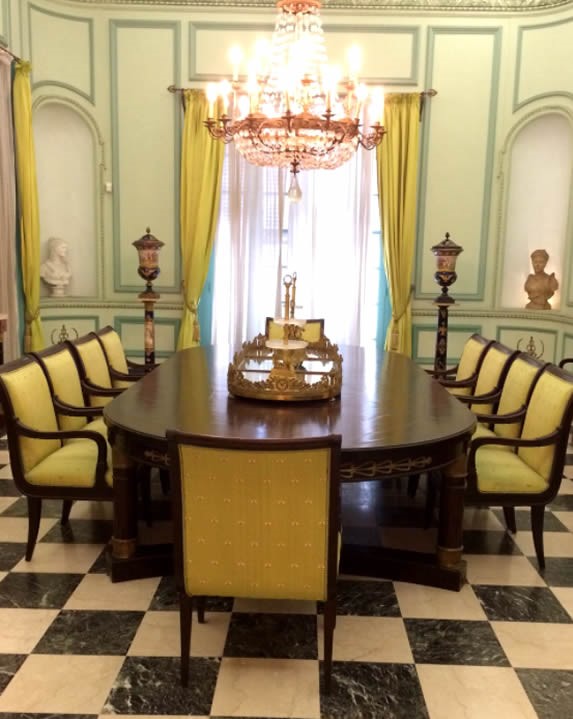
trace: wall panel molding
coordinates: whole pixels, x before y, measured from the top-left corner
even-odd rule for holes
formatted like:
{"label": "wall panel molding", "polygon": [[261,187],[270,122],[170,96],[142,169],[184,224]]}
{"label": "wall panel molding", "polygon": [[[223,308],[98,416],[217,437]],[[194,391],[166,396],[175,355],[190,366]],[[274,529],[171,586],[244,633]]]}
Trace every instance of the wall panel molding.
{"label": "wall panel molding", "polygon": [[[88,100],[91,104],[95,104],[95,87],[94,22],[92,18],[84,18],[57,12],[32,4],[28,4],[28,27],[30,60],[32,64],[32,90],[45,86],[55,86],[64,88]],[[48,37],[58,37],[60,41],[56,49]],[[34,15],[38,24],[44,23],[43,29],[34,30]]]}
{"label": "wall panel molding", "polygon": [[[131,357],[140,358],[145,357],[144,346],[144,317],[119,316],[114,316],[113,326],[120,336],[126,350],[126,354]],[[155,352],[156,358],[167,358],[176,351],[176,346],[181,322],[179,318],[158,317],[156,316],[154,321],[155,325],[155,333],[156,347]],[[141,341],[138,348],[133,348],[128,341],[123,340],[126,333],[126,329],[136,327],[141,335]],[[167,333],[161,331],[167,329],[173,330],[169,335],[171,338],[170,346],[161,348],[161,333],[165,341]]]}
{"label": "wall panel molding", "polygon": [[[516,54],[513,105],[514,112],[532,102],[562,96],[573,100],[573,81],[570,70],[573,63],[573,17],[544,24],[531,25],[519,28]],[[533,40],[535,32],[540,39],[542,35],[547,35],[542,31],[561,28],[561,44],[557,43],[555,36],[552,42],[545,37],[542,42],[543,52],[537,47],[532,47],[527,51],[528,36]],[[539,91],[534,88],[530,95],[521,96],[520,91],[521,84],[528,71],[533,75],[532,83],[534,87],[538,85]],[[552,90],[547,90],[547,85],[557,82],[559,78],[564,82],[569,84],[568,88],[556,87]],[[568,58],[563,57],[563,52],[568,52]]]}
{"label": "wall panel molding", "polygon": [[[417,85],[419,80],[420,30],[419,26],[358,24],[340,24],[332,25],[324,23],[323,27],[325,35],[329,41],[329,54],[331,59],[340,53],[332,52],[333,39],[338,35],[348,35],[348,46],[359,38],[363,50],[365,66],[361,71],[361,79],[370,84],[399,85]],[[252,44],[258,36],[271,37],[274,25],[265,23],[189,22],[189,59],[188,80],[194,82],[215,81],[228,74],[230,68],[226,53],[220,53],[220,47],[229,47],[233,43]],[[386,59],[394,55],[397,59],[393,74],[379,75],[373,70],[369,73],[368,60],[377,67],[381,64],[377,59],[376,47],[386,47]],[[252,43],[243,40],[250,35],[252,36]],[[368,46],[369,35],[373,48]],[[201,66],[201,57],[206,67]],[[394,44],[393,48],[389,47],[390,43]]]}
{"label": "wall panel molding", "polygon": [[[421,154],[419,174],[419,200],[417,226],[417,243],[415,261],[415,299],[433,299],[436,293],[433,278],[435,260],[429,248],[442,240],[447,231],[465,251],[458,260],[458,281],[451,291],[456,300],[484,301],[484,294],[495,145],[502,29],[498,27],[440,27],[428,26],[428,37],[425,87],[437,87],[439,94],[443,90],[449,100],[450,112],[441,116],[443,128],[436,124],[435,117],[439,117],[440,94],[427,105],[421,134]],[[460,87],[446,87],[436,68],[437,45],[441,39],[453,36],[484,41],[483,53],[488,64],[478,63],[471,69],[474,75],[489,78],[481,88],[484,110],[480,127],[467,126],[476,118],[471,113],[479,101],[475,84],[466,77],[467,72],[451,76],[454,83],[459,76]],[[454,157],[448,156],[447,151],[451,141],[455,147],[459,137],[448,139],[455,133],[469,132],[466,153],[459,153]],[[466,189],[465,196],[466,206],[451,202],[451,198],[457,186],[467,187],[473,180],[477,185],[475,194]],[[448,208],[449,216],[441,216],[435,206],[436,200]],[[474,287],[464,292],[460,283],[465,277]],[[454,118],[452,127],[452,100],[460,116]],[[483,142],[477,142],[475,132],[482,132]],[[467,234],[474,238],[473,245],[467,242]],[[469,114],[466,123],[462,115],[469,109]],[[446,121],[449,127],[446,138],[444,130]],[[437,131],[440,143],[432,139]],[[474,168],[471,173],[467,171],[466,164]],[[479,181],[475,179],[479,170]]]}
{"label": "wall panel molding", "polygon": [[[435,325],[427,324],[413,324],[412,333],[412,355],[416,362],[433,365],[435,356],[434,353],[437,328],[437,318]],[[450,350],[448,360],[448,365],[452,365],[459,359],[459,355],[451,356],[451,345],[456,343],[456,334],[463,335],[463,343],[471,334],[478,333],[482,334],[482,324],[471,324],[457,325],[448,328],[448,350]],[[428,345],[431,336],[432,351],[432,355],[419,355],[421,344]],[[424,335],[428,335],[424,344],[422,341]]]}
{"label": "wall panel molding", "polygon": [[11,25],[10,0],[0,0],[0,45],[4,45],[6,47],[10,47],[11,37]]}

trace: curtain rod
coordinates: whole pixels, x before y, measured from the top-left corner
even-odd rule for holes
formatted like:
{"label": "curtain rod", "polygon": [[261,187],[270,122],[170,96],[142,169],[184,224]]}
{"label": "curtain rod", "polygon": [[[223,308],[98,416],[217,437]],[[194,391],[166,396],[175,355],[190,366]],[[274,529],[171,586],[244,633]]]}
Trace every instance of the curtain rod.
{"label": "curtain rod", "polygon": [[20,62],[23,60],[6,47],[0,45],[0,51],[2,51],[12,57],[15,61]]}
{"label": "curtain rod", "polygon": [[[431,89],[420,91],[420,98],[421,99],[420,106],[420,122],[422,119],[424,107],[426,100],[436,96],[438,93],[436,89],[430,88]],[[175,85],[171,85],[166,89],[171,93],[175,94],[179,93],[183,94],[187,89],[193,89],[189,88],[176,87]],[[182,103],[184,108],[184,98],[182,94]]]}

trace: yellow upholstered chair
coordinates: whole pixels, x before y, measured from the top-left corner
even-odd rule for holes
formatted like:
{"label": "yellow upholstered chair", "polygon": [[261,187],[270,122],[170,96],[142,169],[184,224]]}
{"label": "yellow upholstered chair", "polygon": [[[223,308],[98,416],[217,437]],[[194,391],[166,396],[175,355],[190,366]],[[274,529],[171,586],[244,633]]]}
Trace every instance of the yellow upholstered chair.
{"label": "yellow upholstered chair", "polygon": [[197,599],[198,619],[204,621],[204,596],[222,596],[277,599],[319,600],[324,602],[324,675],[326,692],[330,687],[333,633],[336,616],[336,586],[340,519],[339,478],[340,436],[277,441],[265,440],[227,440],[168,431],[175,547],[175,574],[180,598],[181,682],[186,687],[188,679],[193,598]]}
{"label": "yellow upholstered chair", "polygon": [[545,567],[543,544],[543,527],[545,506],[556,496],[561,482],[570,426],[573,415],[573,376],[553,365],[548,365],[543,369],[534,386],[528,401],[519,437],[501,436],[483,436],[472,440],[468,460],[468,484],[466,499],[469,504],[515,508],[521,506],[531,506],[531,523],[536,554],[540,569]]}
{"label": "yellow upholstered chair", "polygon": [[512,363],[519,354],[519,350],[512,350],[499,342],[495,341],[489,344],[479,367],[478,374],[473,390],[469,395],[456,395],[460,401],[467,405],[474,412],[491,413],[494,405],[499,399],[504,382]]}
{"label": "yellow upholstered chair", "polygon": [[125,350],[119,334],[110,326],[107,326],[102,329],[92,333],[99,341],[103,348],[108,364],[109,373],[112,379],[112,383],[114,387],[125,388],[135,379],[142,377],[148,371],[153,368],[133,362],[126,357]]}
{"label": "yellow upholstered chair", "polygon": [[[90,406],[101,406],[106,404],[123,391],[124,387],[114,387],[107,358],[101,343],[94,334],[90,333],[73,341],[66,341],[72,352],[79,371],[83,389],[88,393]],[[134,378],[130,381],[137,381],[138,378]]]}
{"label": "yellow upholstered chair", "polygon": [[41,366],[31,356],[0,366],[0,398],[5,416],[11,467],[16,486],[27,499],[28,509],[28,534],[26,559],[31,560],[37,538],[41,514],[42,498],[61,499],[68,503],[76,499],[112,500],[112,477],[108,445],[99,432],[85,429],[60,430],[53,402],[50,386]]}
{"label": "yellow upholstered chair", "polygon": [[442,371],[428,370],[434,377],[453,394],[458,395],[468,395],[472,394],[479,374],[479,370],[484,359],[488,348],[492,344],[493,340],[488,340],[475,332],[466,342],[463,348],[459,363],[454,367]]}
{"label": "yellow upholstered chair", "polygon": [[[320,341],[324,336],[324,319],[306,319],[306,323],[302,329],[300,339],[310,343],[314,343]],[[284,329],[282,325],[276,323],[272,317],[267,317],[265,325],[265,334],[268,339],[283,339],[284,333]]]}

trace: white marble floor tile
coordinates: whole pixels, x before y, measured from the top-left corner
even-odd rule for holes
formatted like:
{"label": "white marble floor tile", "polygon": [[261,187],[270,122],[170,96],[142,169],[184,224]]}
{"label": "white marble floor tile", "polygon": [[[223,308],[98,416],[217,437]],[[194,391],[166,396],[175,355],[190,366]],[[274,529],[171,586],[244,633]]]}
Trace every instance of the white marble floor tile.
{"label": "white marble floor tile", "polygon": [[120,610],[143,611],[147,610],[160,581],[160,577],[113,583],[106,574],[87,574],[83,579],[67,601],[64,609],[85,610]]}
{"label": "white marble floor tile", "polygon": [[[17,501],[18,497],[12,496],[5,497],[1,496],[0,499],[0,513],[5,511],[9,507]],[[1,519],[4,521],[4,518]]]}
{"label": "white marble floor tile", "polygon": [[[556,511],[552,514],[565,526],[573,533],[573,512],[566,512]],[[550,533],[544,533],[544,538]]]}
{"label": "white marble floor tile", "polygon": [[520,668],[566,669],[573,670],[573,624],[528,623],[524,622],[494,622],[491,625],[507,656],[513,667]]}
{"label": "white marble floor tile", "polygon": [[[132,656],[180,656],[179,612],[149,611],[144,617],[131,644],[128,654]],[[205,624],[199,624],[196,620],[196,613],[193,617],[191,640],[191,656],[202,657],[222,656],[230,620],[232,614],[224,612],[205,612]]]}
{"label": "white marble floor tile", "polygon": [[32,652],[38,642],[59,612],[55,609],[0,608],[0,654],[24,654]]}
{"label": "white marble floor tile", "polygon": [[20,561],[11,571],[15,572],[65,573],[84,573],[88,571],[103,550],[103,545],[90,544],[58,543],[38,543],[35,548],[32,560],[28,562],[24,560]]}
{"label": "white marble floor tile", "polygon": [[468,581],[473,584],[503,585],[510,586],[546,586],[544,581],[529,561],[526,556],[501,555],[464,555],[467,565]]}
{"label": "white marble floor tile", "polygon": [[[573,557],[573,533],[567,532],[544,532],[543,536],[544,550],[545,557]],[[511,535],[514,542],[527,557],[536,557],[532,533],[525,531],[518,531],[515,535]],[[565,514],[573,515],[573,511]]]}
{"label": "white marble floor tile", "polygon": [[482,620],[486,619],[482,606],[470,585],[466,585],[458,592],[409,583],[401,582],[394,582],[394,587],[397,595],[402,616],[409,618],[426,618],[460,620]]}
{"label": "white marble floor tile", "polygon": [[[27,542],[28,526],[28,521],[27,517],[2,517],[0,524],[0,542]],[[38,542],[59,520],[56,518],[41,519],[38,534]]]}
{"label": "white marble floor tile", "polygon": [[86,519],[101,520],[106,519],[113,520],[113,503],[106,501],[75,501],[70,514],[71,519]]}
{"label": "white marble floor tile", "polygon": [[504,667],[429,665],[417,665],[418,674],[431,719],[498,719],[536,719],[537,715],[532,706],[523,687],[513,669]]}
{"label": "white marble floor tile", "polygon": [[490,509],[483,508],[468,507],[464,509],[463,526],[464,530],[503,530],[504,527],[497,517],[493,513]]}
{"label": "white marble floor tile", "polygon": [[212,716],[239,717],[296,717],[300,719],[320,719],[319,687],[319,666],[317,661],[288,659],[259,659],[223,658],[218,677],[211,712]]}
{"label": "white marble floor tile", "polygon": [[[414,662],[403,620],[400,618],[392,617],[338,616],[334,633],[333,648],[333,661],[356,661],[360,662],[409,663]],[[324,655],[323,649],[324,637],[323,630],[324,618],[321,614],[318,618],[318,640],[319,658],[322,659]]]}
{"label": "white marble floor tile", "polygon": [[123,662],[123,656],[98,656],[42,655],[29,655],[19,670],[9,683],[0,697],[0,712],[55,714],[99,714]]}
{"label": "white marble floor tile", "polygon": [[13,477],[12,471],[10,466],[11,465],[7,464],[1,468],[0,469],[0,479],[12,479]]}

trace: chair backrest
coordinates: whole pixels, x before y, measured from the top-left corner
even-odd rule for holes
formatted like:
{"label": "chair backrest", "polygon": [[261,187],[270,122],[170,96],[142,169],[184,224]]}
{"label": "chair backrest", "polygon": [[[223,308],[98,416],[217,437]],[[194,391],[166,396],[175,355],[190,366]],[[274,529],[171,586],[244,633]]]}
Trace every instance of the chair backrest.
{"label": "chair backrest", "polygon": [[560,481],[562,473],[573,414],[573,375],[553,365],[547,365],[536,382],[529,400],[520,438],[534,438],[541,437],[557,430],[559,434],[557,441],[549,446],[541,447],[520,447],[517,452],[521,459],[550,483]]}
{"label": "chair backrest", "polygon": [[334,596],[337,570],[337,551],[339,522],[339,470],[340,436],[276,441],[265,440],[247,441],[227,440],[168,431],[175,540],[176,575],[180,588],[190,595],[325,600]]}
{"label": "chair backrest", "polygon": [[[97,337],[92,334],[88,334],[73,341],[66,341],[71,350],[76,360],[81,378],[99,387],[110,389],[113,387],[106,355],[102,346]],[[107,404],[112,398],[93,395],[90,395],[89,402],[91,406],[101,406]]]}
{"label": "chair backrest", "polygon": [[[53,395],[65,403],[80,407],[85,406],[85,399],[82,389],[79,371],[69,346],[65,343],[59,343],[37,353],[30,353],[37,361],[44,370]],[[87,423],[87,417],[79,417],[56,413],[61,430],[69,430],[82,429]]]}
{"label": "chair backrest", "polygon": [[4,411],[11,463],[15,479],[18,474],[24,475],[46,457],[62,446],[60,439],[38,439],[22,436],[16,429],[16,419],[33,430],[40,431],[58,431],[59,429],[49,384],[40,365],[32,357],[24,357],[0,367],[0,399]]}
{"label": "chair backrest", "polygon": [[[466,342],[463,348],[461,357],[459,361],[455,379],[458,380],[466,380],[477,374],[484,359],[487,350],[492,341],[487,339],[475,332]],[[472,388],[468,387],[466,388],[456,388],[452,390],[454,394],[468,395],[473,393]]]}
{"label": "chair backrest", "polygon": [[[307,319],[301,333],[301,339],[310,343],[319,342],[324,335],[324,319]],[[284,333],[284,327],[276,323],[272,317],[267,317],[265,325],[265,334],[268,339],[283,339]]]}
{"label": "chair backrest", "polygon": [[[498,342],[494,341],[488,346],[480,366],[478,375],[474,390],[472,394],[477,396],[487,394],[495,391],[501,389],[507,374],[513,362],[519,353],[519,350],[513,350]],[[470,409],[478,412],[487,413],[491,413],[493,409],[494,403],[490,404],[484,404],[480,403],[470,405]]]}
{"label": "chair backrest", "polygon": [[124,348],[120,337],[113,327],[109,325],[93,333],[100,341],[102,345],[109,364],[112,368],[124,374],[128,374],[129,370]]}
{"label": "chair backrest", "polygon": [[[536,382],[546,364],[541,362],[527,353],[520,352],[510,365],[508,372],[503,383],[502,392],[495,412],[500,415],[509,414],[527,406],[530,397]],[[496,435],[503,437],[515,438],[521,435],[522,422],[502,423],[492,425]]]}

